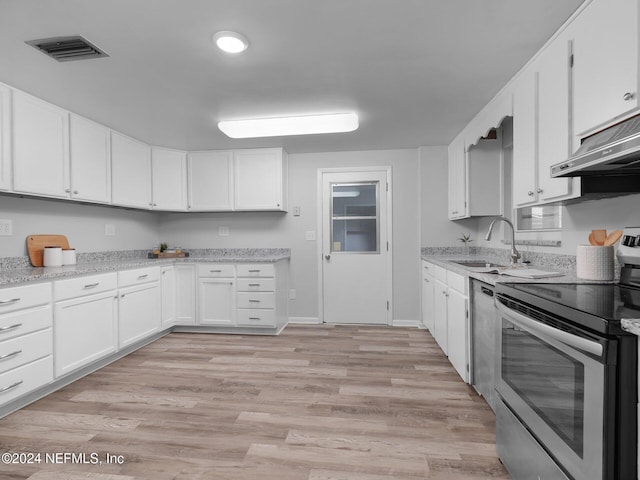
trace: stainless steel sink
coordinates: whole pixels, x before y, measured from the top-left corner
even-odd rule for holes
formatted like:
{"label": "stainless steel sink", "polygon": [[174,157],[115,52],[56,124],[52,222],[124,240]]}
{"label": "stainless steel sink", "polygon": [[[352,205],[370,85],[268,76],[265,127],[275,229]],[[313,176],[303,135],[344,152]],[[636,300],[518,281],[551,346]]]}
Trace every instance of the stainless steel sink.
{"label": "stainless steel sink", "polygon": [[506,267],[506,265],[497,264],[492,262],[479,260],[459,260],[457,261],[453,260],[451,262],[464,266],[474,268],[481,268]]}

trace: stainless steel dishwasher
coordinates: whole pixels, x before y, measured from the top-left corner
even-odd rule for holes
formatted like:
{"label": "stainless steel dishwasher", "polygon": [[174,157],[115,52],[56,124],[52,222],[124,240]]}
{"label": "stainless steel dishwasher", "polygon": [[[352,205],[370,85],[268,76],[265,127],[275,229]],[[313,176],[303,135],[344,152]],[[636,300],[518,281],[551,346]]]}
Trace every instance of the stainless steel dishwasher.
{"label": "stainless steel dishwasher", "polygon": [[496,327],[497,317],[494,302],[494,286],[472,278],[471,309],[472,367],[472,383],[477,392],[483,396],[491,408],[495,411],[495,383]]}

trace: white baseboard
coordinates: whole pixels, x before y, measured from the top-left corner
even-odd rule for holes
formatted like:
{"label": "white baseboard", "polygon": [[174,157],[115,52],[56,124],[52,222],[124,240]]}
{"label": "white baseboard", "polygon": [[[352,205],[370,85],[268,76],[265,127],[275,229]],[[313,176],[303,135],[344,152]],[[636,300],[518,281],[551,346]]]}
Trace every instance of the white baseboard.
{"label": "white baseboard", "polygon": [[288,321],[290,325],[291,324],[320,324],[322,323],[319,317],[289,317]]}
{"label": "white baseboard", "polygon": [[418,328],[423,329],[426,327],[418,320],[406,320],[394,319],[392,322],[392,326],[397,327],[403,327]]}

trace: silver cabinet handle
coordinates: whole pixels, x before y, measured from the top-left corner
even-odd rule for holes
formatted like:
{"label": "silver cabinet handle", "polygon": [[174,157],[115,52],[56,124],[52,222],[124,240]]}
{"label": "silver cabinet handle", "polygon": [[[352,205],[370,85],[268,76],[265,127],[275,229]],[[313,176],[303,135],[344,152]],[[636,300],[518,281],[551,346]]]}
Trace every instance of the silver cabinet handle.
{"label": "silver cabinet handle", "polygon": [[15,324],[8,326],[0,328],[0,332],[5,332],[16,329],[24,325],[21,323],[17,323],[19,324]]}
{"label": "silver cabinet handle", "polygon": [[539,194],[543,193],[543,189],[542,188],[538,188],[537,190],[537,194],[538,192]]}
{"label": "silver cabinet handle", "polygon": [[10,358],[19,354],[22,353],[22,350],[18,350],[8,354],[2,355],[0,355],[0,360],[4,360]]}
{"label": "silver cabinet handle", "polygon": [[223,271],[221,270],[217,269],[219,270],[210,270],[210,273],[220,273]]}
{"label": "silver cabinet handle", "polygon": [[261,285],[262,284],[252,283],[247,285],[250,287],[260,287]]}
{"label": "silver cabinet handle", "polygon": [[262,270],[258,269],[250,269],[249,272],[252,273],[258,273]]}
{"label": "silver cabinet handle", "polygon": [[260,300],[249,299],[248,302],[251,303],[260,303]]}
{"label": "silver cabinet handle", "polygon": [[247,319],[252,320],[261,320],[261,318],[259,317],[250,317]]}
{"label": "silver cabinet handle", "polygon": [[148,274],[144,274],[144,275],[137,276],[139,277],[136,279],[141,280],[147,278],[149,275]]}
{"label": "silver cabinet handle", "polygon": [[94,282],[96,283],[88,284],[84,285],[83,289],[89,289],[97,287],[99,284],[99,282]]}
{"label": "silver cabinet handle", "polygon": [[631,92],[626,92],[623,96],[623,100],[627,101],[632,100],[635,96],[635,94]]}
{"label": "silver cabinet handle", "polygon": [[428,279],[424,278],[424,280],[426,283],[430,283],[430,281]]}
{"label": "silver cabinet handle", "polygon": [[527,192],[528,197],[529,196],[533,196],[534,194],[534,192],[530,190],[530,191]]}
{"label": "silver cabinet handle", "polygon": [[13,384],[7,387],[0,389],[0,393],[3,393],[8,391],[12,389],[17,387],[23,383],[23,382],[21,379]]}
{"label": "silver cabinet handle", "polygon": [[17,302],[20,301],[20,298],[15,298],[8,300],[0,301],[0,306],[6,306]]}
{"label": "silver cabinet handle", "polygon": [[78,190],[74,190],[73,193],[74,194],[76,195],[80,193],[79,192]]}
{"label": "silver cabinet handle", "polygon": [[67,188],[66,190],[65,188],[65,193],[71,193],[71,190]]}

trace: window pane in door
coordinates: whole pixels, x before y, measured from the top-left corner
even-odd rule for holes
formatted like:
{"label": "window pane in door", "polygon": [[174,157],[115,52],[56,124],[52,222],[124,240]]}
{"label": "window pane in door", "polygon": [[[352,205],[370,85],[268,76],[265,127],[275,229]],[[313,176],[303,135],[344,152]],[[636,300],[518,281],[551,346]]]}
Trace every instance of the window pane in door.
{"label": "window pane in door", "polygon": [[332,184],[331,189],[332,198],[331,247],[331,252],[375,253],[379,252],[379,237],[378,233],[379,225],[378,182],[373,183],[345,184]]}

